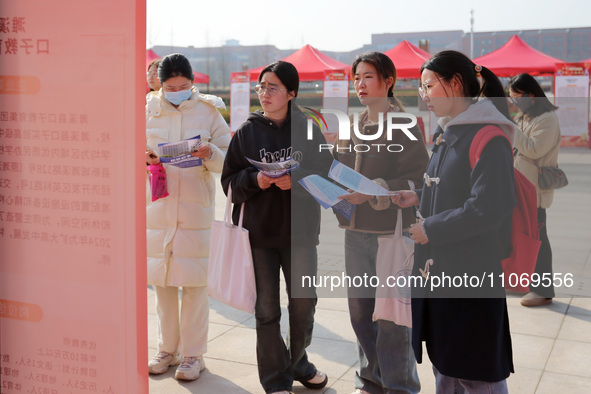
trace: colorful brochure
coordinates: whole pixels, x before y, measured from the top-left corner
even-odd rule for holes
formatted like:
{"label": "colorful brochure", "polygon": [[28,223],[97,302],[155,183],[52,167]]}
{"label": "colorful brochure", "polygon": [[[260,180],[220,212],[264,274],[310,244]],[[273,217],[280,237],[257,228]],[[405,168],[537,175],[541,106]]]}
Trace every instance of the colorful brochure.
{"label": "colorful brochure", "polygon": [[368,178],[336,160],[334,160],[329,171],[328,176],[346,187],[356,192],[367,195],[376,196],[390,196],[392,193],[388,190],[381,186],[380,186]]}
{"label": "colorful brochure", "polygon": [[290,158],[286,159],[286,160],[269,163],[256,161],[251,159],[247,157],[246,159],[255,167],[261,172],[265,175],[272,178],[277,178],[290,172],[293,168],[297,168],[299,164],[298,162]]}
{"label": "colorful brochure", "polygon": [[172,165],[183,168],[198,166],[202,166],[202,159],[194,157],[190,153],[195,152],[201,147],[201,136],[198,135],[189,139],[185,140],[159,144],[158,145],[160,153],[160,161],[163,163]]}
{"label": "colorful brochure", "polygon": [[332,207],[338,213],[350,220],[353,212],[353,204],[344,199],[339,199],[338,197],[343,195],[350,194],[345,189],[329,181],[318,175],[310,175],[300,180],[299,182],[318,202],[325,209]]}

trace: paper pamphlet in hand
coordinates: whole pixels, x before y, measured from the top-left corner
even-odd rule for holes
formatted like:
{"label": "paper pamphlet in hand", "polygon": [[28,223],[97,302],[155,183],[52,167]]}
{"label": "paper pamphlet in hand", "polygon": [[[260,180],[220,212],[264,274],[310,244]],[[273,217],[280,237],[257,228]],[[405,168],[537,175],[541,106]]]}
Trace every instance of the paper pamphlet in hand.
{"label": "paper pamphlet in hand", "polygon": [[374,196],[390,196],[391,192],[359,173],[334,159],[328,174],[329,177],[350,189],[362,194]]}
{"label": "paper pamphlet in hand", "polygon": [[337,198],[340,196],[348,194],[346,190],[335,184],[325,179],[318,175],[310,175],[300,180],[299,182],[318,202],[325,209],[332,207],[338,213],[350,220],[353,212],[353,204],[352,204],[346,200]]}
{"label": "paper pamphlet in hand", "polygon": [[297,168],[298,162],[290,158],[280,161],[269,163],[261,162],[253,160],[247,157],[246,159],[255,167],[261,172],[265,175],[272,178],[277,178],[290,172],[293,168]]}
{"label": "paper pamphlet in hand", "polygon": [[202,165],[202,159],[194,157],[190,153],[195,152],[201,147],[201,136],[199,135],[186,140],[158,144],[160,155],[160,162],[183,168],[198,166]]}

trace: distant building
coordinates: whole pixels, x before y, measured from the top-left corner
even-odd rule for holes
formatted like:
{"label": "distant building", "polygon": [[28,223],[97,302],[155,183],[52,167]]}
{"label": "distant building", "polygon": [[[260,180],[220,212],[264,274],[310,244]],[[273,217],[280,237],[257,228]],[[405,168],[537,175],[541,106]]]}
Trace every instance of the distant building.
{"label": "distant building", "polygon": [[[474,34],[474,58],[491,52],[499,48],[507,42],[512,35],[517,35],[530,46],[550,56],[555,57],[570,62],[574,62],[590,58],[591,56],[591,27],[584,27],[580,28],[552,29],[510,31],[486,32],[479,32]],[[470,34],[466,33],[462,39],[462,52],[469,54],[470,50]]]}
{"label": "distant building", "polygon": [[[152,48],[160,57],[175,52],[186,54],[195,70],[210,75],[210,86],[215,89],[229,88],[231,72],[241,71],[262,66],[283,58],[300,49],[281,50],[272,45],[242,46],[236,39],[228,39],[224,46],[204,48],[159,46]],[[505,44],[515,33],[530,46],[551,56],[570,62],[591,58],[591,27],[574,28],[484,32],[474,33],[474,57],[478,57],[496,50]],[[448,49],[457,50],[470,56],[470,34],[460,30],[445,31],[372,34],[372,42],[352,51],[344,52],[322,51],[327,55],[346,64],[351,64],[357,56],[366,51],[386,51],[406,40],[433,53]]]}
{"label": "distant building", "polygon": [[428,41],[431,53],[435,53],[444,50],[462,50],[462,38],[466,33],[461,30],[454,30],[450,31],[421,32],[409,33],[394,33],[372,34],[372,49],[384,52],[394,47],[404,40],[408,41],[417,46],[423,41]]}
{"label": "distant building", "polygon": [[[506,43],[513,35],[517,35],[532,47],[548,55],[570,62],[591,58],[591,27],[581,27],[579,28],[548,29],[481,32],[474,32],[474,57],[478,57],[498,49]],[[470,34],[459,30],[454,31],[443,31],[412,33],[388,33],[372,35],[372,44],[367,46],[374,50],[386,51],[404,40],[406,40],[420,47],[422,41],[427,41],[430,47],[428,52],[435,53],[447,49],[458,50],[470,56]]]}
{"label": "distant building", "polygon": [[194,70],[206,74],[210,76],[210,86],[215,89],[229,87],[231,72],[241,71],[265,65],[282,58],[296,50],[282,51],[271,45],[249,46],[241,46],[237,40],[228,40],[224,46],[203,48],[167,46],[156,46],[152,48],[159,56],[163,56],[177,52],[184,54],[190,61]]}
{"label": "distant building", "polygon": [[239,40],[231,39],[226,40],[226,41],[224,46],[229,47],[233,47],[240,46]]}

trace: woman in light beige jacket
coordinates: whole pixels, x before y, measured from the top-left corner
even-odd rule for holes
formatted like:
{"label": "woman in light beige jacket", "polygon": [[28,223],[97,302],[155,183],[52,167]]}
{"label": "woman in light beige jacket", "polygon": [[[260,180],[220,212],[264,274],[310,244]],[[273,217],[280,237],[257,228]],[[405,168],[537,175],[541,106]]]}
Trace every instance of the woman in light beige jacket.
{"label": "woman in light beige jacket", "polygon": [[[550,304],[555,294],[552,284],[552,252],[547,233],[546,210],[553,202],[554,190],[541,190],[538,181],[539,172],[541,167],[556,167],[560,145],[561,135],[557,116],[554,111],[558,108],[550,103],[540,86],[534,78],[528,74],[521,74],[511,79],[508,85],[510,96],[513,102],[519,109],[519,113],[515,119],[518,129],[515,136],[514,144],[518,151],[515,160],[515,167],[520,171],[536,186],[537,192],[538,216],[538,224],[541,225],[540,234],[541,245],[536,265],[535,272],[540,275],[540,286],[530,285],[530,292],[522,298],[521,304],[525,306],[538,306]],[[545,274],[550,277],[549,286],[547,280],[543,280]]]}
{"label": "woman in light beige jacket", "polygon": [[[193,72],[189,60],[181,54],[171,54],[162,59],[157,72],[163,88],[156,93],[148,96],[146,108],[146,161],[149,165],[158,163],[159,144],[182,141],[199,136],[202,145],[192,156],[202,159],[201,165],[182,167],[164,163],[168,196],[152,201],[149,184],[147,183],[146,207],[147,239],[147,281],[155,289],[158,319],[158,352],[148,364],[150,374],[162,374],[172,366],[180,364],[175,373],[175,378],[183,380],[196,380],[205,367],[203,356],[207,349],[209,301],[207,290],[207,277],[211,223],[214,218],[215,186],[212,172],[221,172],[230,137],[230,130],[216,106],[222,104],[221,99],[207,95],[201,95],[193,83]],[[179,292],[182,288],[181,302],[179,306]]]}

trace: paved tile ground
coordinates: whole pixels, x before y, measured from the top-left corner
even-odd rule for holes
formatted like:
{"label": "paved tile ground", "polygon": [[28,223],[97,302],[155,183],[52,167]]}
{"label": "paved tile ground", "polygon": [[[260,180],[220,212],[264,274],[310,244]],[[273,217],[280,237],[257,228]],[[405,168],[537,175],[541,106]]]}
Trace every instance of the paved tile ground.
{"label": "paved tile ground", "polygon": [[[570,186],[556,192],[554,204],[548,211],[548,231],[553,250],[555,272],[577,274],[577,279],[571,289],[560,289],[560,295],[550,306],[532,309],[521,307],[518,296],[508,296],[508,302],[516,371],[508,380],[510,393],[527,394],[565,393],[576,394],[591,393],[591,299],[580,295],[591,293],[591,150],[580,148],[563,148],[560,152],[560,164],[569,177]],[[258,378],[256,365],[254,320],[252,316],[211,300],[208,352],[205,357],[207,367],[199,380],[187,383],[174,380],[174,368],[162,375],[150,377],[150,393],[166,394],[189,393],[218,394],[263,393]],[[310,359],[329,375],[329,383],[322,393],[352,393],[355,368],[357,364],[355,338],[349,322],[346,298],[319,298],[314,338],[309,350]],[[338,272],[343,269],[342,235],[336,228],[333,215],[324,215],[323,220],[323,234],[319,251],[319,272],[324,274]],[[148,288],[149,357],[156,353],[156,316],[153,290]],[[419,369],[423,393],[434,393],[434,380],[427,357]],[[217,217],[221,216],[226,202],[218,187]],[[294,393],[316,392],[295,384]]]}

